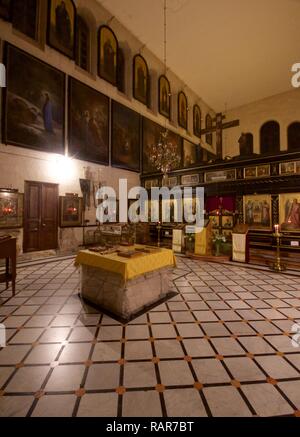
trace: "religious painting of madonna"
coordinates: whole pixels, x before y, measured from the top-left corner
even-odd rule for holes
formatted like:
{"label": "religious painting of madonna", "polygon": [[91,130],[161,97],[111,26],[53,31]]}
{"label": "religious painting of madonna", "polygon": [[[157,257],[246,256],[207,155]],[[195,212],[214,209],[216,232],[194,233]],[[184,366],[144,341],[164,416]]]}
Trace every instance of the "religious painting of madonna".
{"label": "religious painting of madonna", "polygon": [[248,196],[244,196],[244,218],[245,224],[249,225],[249,228],[253,230],[270,230],[272,225],[271,220],[272,213],[271,210],[271,195],[250,195]]}
{"label": "religious painting of madonna", "polygon": [[118,57],[118,42],[116,37],[113,31],[109,27],[105,26],[101,26],[99,30],[98,38],[99,42],[98,41],[99,46],[98,73],[101,78],[109,82],[115,86],[117,85]]}
{"label": "religious painting of madonna", "polygon": [[135,55],[133,63],[133,90],[134,98],[146,105],[148,104],[149,77],[149,73],[146,61],[141,55]]}
{"label": "religious painting of madonna", "polygon": [[162,75],[159,79],[159,113],[169,119],[170,119],[171,115],[171,97],[170,99],[171,93],[170,83],[168,80],[166,76]]}
{"label": "religious painting of madonna", "polygon": [[187,130],[188,126],[188,105],[186,95],[182,92],[181,91],[178,95],[178,122],[179,126]]}
{"label": "religious painting of madonna", "polygon": [[193,134],[199,138],[201,138],[201,110],[199,106],[198,105],[194,105],[193,112]]}
{"label": "religious painting of madonna", "polygon": [[48,25],[48,44],[52,47],[68,57],[74,60],[75,34],[76,9],[73,0],[49,0]]}
{"label": "religious painting of madonna", "polygon": [[140,171],[140,115],[132,110],[114,101],[113,100],[112,105],[112,157],[111,155],[112,166],[138,172]]}
{"label": "religious painting of madonna", "polygon": [[102,164],[109,165],[109,98],[97,91],[70,77],[69,84],[69,155],[75,158]]}
{"label": "religious painting of madonna", "polygon": [[12,0],[0,0],[0,17],[8,21],[10,21],[11,17],[11,12]]}
{"label": "religious painting of madonna", "polygon": [[60,153],[64,154],[64,118],[65,96],[65,75],[58,70],[27,54],[11,45],[7,44],[5,47],[5,53],[7,73],[7,88],[5,89],[4,130],[4,143],[34,149],[47,152]]}
{"label": "religious painting of madonna", "polygon": [[288,194],[281,194],[279,197],[279,214],[281,229],[285,231],[291,231],[291,232],[295,231],[300,232],[300,193],[290,193]]}

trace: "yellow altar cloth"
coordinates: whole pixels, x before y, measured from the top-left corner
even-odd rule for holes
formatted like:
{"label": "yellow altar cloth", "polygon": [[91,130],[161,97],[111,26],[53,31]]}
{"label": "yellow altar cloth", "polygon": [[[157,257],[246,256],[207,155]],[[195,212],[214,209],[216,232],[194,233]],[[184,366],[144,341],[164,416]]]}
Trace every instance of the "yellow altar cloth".
{"label": "yellow altar cloth", "polygon": [[[141,253],[138,257],[128,258],[120,257],[115,253],[107,255],[103,255],[87,250],[83,250],[79,252],[76,258],[75,263],[76,266],[83,265],[100,268],[107,271],[119,274],[123,277],[125,281],[129,280],[141,275],[169,266],[176,266],[176,259],[172,250],[162,248],[158,251],[153,253]],[[145,246],[136,245],[135,248],[142,248]],[[129,251],[135,247],[128,247]]]}

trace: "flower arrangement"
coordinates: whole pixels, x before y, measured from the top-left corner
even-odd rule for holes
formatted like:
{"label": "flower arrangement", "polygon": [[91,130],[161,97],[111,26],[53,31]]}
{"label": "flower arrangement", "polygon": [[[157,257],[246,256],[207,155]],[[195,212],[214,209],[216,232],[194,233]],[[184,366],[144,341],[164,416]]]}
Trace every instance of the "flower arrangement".
{"label": "flower arrangement", "polygon": [[222,234],[218,234],[214,236],[213,241],[215,243],[219,243],[223,242],[225,243],[227,241],[225,236]]}

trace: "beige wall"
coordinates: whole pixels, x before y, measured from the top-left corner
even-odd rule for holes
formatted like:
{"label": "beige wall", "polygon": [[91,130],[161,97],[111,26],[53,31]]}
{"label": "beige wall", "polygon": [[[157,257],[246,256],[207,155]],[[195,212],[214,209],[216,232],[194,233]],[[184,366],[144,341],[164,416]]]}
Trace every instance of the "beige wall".
{"label": "beige wall", "polygon": [[240,126],[231,129],[225,130],[223,134],[224,142],[223,157],[228,156],[234,156],[239,155],[239,146],[238,141],[242,132],[246,133],[249,132],[253,134],[254,138],[254,153],[260,153],[260,128],[265,122],[273,120],[279,122],[280,126],[281,144],[281,151],[287,150],[287,129],[290,124],[295,121],[300,121],[300,89],[293,89],[291,91],[273,96],[244,106],[228,111],[225,118],[229,121],[236,119],[240,119]]}

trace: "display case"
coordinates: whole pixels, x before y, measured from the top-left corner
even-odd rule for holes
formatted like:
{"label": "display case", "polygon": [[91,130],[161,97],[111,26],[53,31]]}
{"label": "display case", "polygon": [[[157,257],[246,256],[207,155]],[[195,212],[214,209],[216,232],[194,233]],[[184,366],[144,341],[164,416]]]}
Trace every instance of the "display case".
{"label": "display case", "polygon": [[60,227],[72,227],[81,226],[82,224],[83,199],[76,194],[67,194],[64,196],[60,197]]}
{"label": "display case", "polygon": [[23,203],[24,195],[18,192],[18,190],[14,189],[0,188],[0,229],[4,229],[21,228],[23,225]]}

